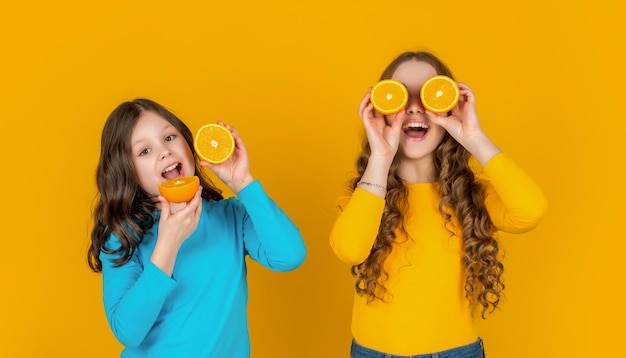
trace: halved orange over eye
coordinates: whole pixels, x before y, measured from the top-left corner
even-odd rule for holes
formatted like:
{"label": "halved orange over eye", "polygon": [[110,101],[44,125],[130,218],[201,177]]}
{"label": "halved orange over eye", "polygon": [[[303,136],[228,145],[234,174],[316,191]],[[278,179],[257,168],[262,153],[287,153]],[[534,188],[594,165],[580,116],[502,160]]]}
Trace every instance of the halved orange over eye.
{"label": "halved orange over eye", "polygon": [[388,79],[379,81],[372,89],[370,93],[370,100],[375,110],[384,115],[392,114],[400,112],[405,107],[408,100],[408,92],[404,84],[396,80]]}
{"label": "halved orange over eye", "polygon": [[422,86],[420,92],[420,96],[423,106],[429,111],[437,113],[444,113],[449,111],[456,106],[459,100],[460,94],[458,86],[452,78],[443,75],[439,75],[429,78]]}

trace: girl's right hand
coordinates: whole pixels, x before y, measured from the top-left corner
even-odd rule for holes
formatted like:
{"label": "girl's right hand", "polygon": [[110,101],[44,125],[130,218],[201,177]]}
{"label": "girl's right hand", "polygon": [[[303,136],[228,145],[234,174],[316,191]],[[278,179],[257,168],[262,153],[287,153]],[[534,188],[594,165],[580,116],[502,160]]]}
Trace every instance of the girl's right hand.
{"label": "girl's right hand", "polygon": [[174,213],[171,212],[170,204],[166,199],[161,196],[158,197],[162,207],[158,233],[160,239],[162,238],[174,243],[182,244],[195,230],[197,226],[202,208],[202,202],[201,197],[202,187],[199,187],[192,200],[186,203],[184,207]]}
{"label": "girl's right hand", "polygon": [[159,222],[157,242],[151,258],[152,262],[163,271],[169,275],[172,274],[174,265],[179,248],[188,237],[196,230],[202,210],[202,199],[201,197],[202,187],[199,187],[192,200],[186,203],[184,207],[174,213],[171,212],[170,204],[163,196],[158,196],[161,206],[161,214]]}
{"label": "girl's right hand", "polygon": [[[363,122],[370,146],[371,150],[371,156],[387,157],[391,161],[398,149],[401,132],[402,122],[402,116],[398,114],[389,115],[386,121],[383,115],[375,111],[370,99],[370,95],[372,88],[371,86],[360,103],[359,114]],[[391,122],[390,126],[387,121]]]}

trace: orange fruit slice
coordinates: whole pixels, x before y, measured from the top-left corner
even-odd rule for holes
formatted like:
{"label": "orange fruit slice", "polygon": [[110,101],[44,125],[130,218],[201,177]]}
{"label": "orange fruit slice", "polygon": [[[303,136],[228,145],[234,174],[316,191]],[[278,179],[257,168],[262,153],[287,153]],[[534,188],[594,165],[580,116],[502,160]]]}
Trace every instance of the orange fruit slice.
{"label": "orange fruit slice", "polygon": [[400,82],[395,80],[387,79],[379,82],[373,87],[370,95],[370,99],[373,106],[378,112],[384,115],[392,114],[400,112],[405,107],[408,100],[408,92],[405,86]]}
{"label": "orange fruit slice", "polygon": [[194,141],[194,146],[197,153],[202,159],[210,163],[217,164],[224,162],[231,156],[234,150],[235,142],[230,130],[223,126],[218,124],[208,124],[201,127],[197,132]]}
{"label": "orange fruit slice", "polygon": [[195,194],[199,186],[199,178],[196,176],[185,176],[163,182],[159,186],[159,190],[162,196],[166,198],[169,202],[176,203],[186,202],[191,200]]}
{"label": "orange fruit slice", "polygon": [[440,75],[429,78],[422,86],[420,92],[420,96],[423,106],[429,111],[437,113],[444,113],[449,111],[457,105],[460,94],[459,89],[455,81],[447,76]]}

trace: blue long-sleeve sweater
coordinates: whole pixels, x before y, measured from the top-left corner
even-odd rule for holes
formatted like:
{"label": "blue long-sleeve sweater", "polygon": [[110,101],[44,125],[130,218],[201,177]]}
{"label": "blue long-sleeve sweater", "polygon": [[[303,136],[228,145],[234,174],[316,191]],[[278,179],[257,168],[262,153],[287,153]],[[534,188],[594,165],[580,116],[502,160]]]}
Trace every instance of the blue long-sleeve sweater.
{"label": "blue long-sleeve sweater", "polygon": [[[107,318],[115,336],[125,347],[120,357],[220,357],[237,358],[250,356],[250,348],[246,310],[248,297],[245,255],[276,271],[290,271],[301,265],[305,259],[306,249],[299,230],[286,215],[265,193],[260,183],[256,181],[239,192],[238,197],[215,201],[203,201],[202,213],[196,231],[181,245],[171,278],[149,261],[157,239],[158,221],[146,234],[129,262],[117,268],[112,261],[118,256],[101,253],[103,280],[104,304]],[[119,240],[113,234],[107,242],[107,248],[119,247]]]}

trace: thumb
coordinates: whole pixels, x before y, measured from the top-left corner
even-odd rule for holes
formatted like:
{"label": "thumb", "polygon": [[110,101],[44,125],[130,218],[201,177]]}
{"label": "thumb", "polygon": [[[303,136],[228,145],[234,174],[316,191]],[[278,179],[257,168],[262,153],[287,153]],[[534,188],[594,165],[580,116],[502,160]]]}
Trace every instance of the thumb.
{"label": "thumb", "polygon": [[447,117],[440,116],[437,114],[426,110],[426,114],[429,120],[434,123],[442,127],[446,128],[447,121]]}
{"label": "thumb", "polygon": [[165,219],[167,219],[170,215],[171,212],[170,205],[169,201],[162,196],[160,194],[157,198],[159,201],[161,205],[161,217]]}
{"label": "thumb", "polygon": [[400,132],[402,130],[402,126],[404,121],[404,116],[401,115],[402,112],[400,112],[395,114],[394,113],[391,124],[391,128],[396,132]]}

